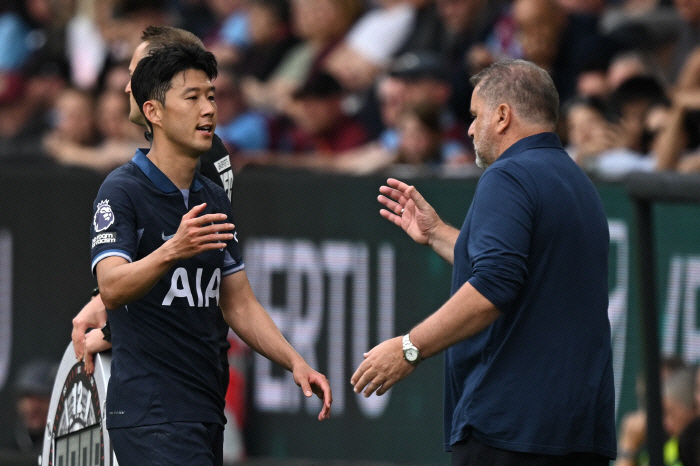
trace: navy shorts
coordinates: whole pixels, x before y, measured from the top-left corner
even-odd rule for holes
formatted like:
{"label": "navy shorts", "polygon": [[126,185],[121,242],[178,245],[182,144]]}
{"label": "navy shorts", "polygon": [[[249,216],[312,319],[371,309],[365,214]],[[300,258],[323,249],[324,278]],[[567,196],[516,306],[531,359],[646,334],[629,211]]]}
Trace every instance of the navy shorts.
{"label": "navy shorts", "polygon": [[155,466],[159,465],[206,466],[221,466],[223,462],[223,426],[215,423],[211,424],[188,422],[173,422],[161,424],[122,428],[113,428],[108,431],[115,455],[120,466]]}
{"label": "navy shorts", "polygon": [[467,439],[451,446],[452,459],[451,466],[608,466],[610,462],[608,458],[592,453],[572,453],[564,456],[536,454],[517,452],[499,449],[484,444],[470,435]]}

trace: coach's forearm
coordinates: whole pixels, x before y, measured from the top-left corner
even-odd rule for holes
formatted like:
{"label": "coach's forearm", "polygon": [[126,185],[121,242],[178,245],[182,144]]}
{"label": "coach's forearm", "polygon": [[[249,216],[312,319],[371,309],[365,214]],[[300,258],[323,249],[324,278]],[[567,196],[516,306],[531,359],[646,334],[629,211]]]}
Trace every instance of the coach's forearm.
{"label": "coach's forearm", "polygon": [[486,298],[467,282],[439,309],[410,331],[410,340],[418,349],[423,359],[434,355],[457,343],[482,331],[492,323],[501,315],[499,310]]}
{"label": "coach's forearm", "polygon": [[152,289],[159,279],[163,277],[176,261],[176,257],[169,253],[168,249],[164,245],[147,256],[137,261],[130,263],[120,257],[108,257],[99,262],[96,267],[97,278],[101,296],[106,308],[112,310],[117,309],[142,297]]}
{"label": "coach's forearm", "polygon": [[430,234],[428,243],[433,250],[445,260],[451,264],[454,264],[454,248],[459,234],[459,230],[441,221]]}

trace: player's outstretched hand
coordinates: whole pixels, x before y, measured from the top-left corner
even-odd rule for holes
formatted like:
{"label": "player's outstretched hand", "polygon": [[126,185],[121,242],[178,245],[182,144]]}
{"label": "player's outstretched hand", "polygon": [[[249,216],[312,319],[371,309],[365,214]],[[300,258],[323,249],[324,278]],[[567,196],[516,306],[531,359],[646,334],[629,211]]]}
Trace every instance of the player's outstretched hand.
{"label": "player's outstretched hand", "polygon": [[364,396],[368,397],[376,391],[377,396],[381,396],[396,383],[412,373],[415,367],[403,358],[402,337],[395,337],[379,344],[364,354],[364,360],[350,379],[355,392],[360,393],[364,388]]}
{"label": "player's outstretched hand", "polygon": [[433,208],[414,187],[393,178],[389,178],[386,186],[379,187],[382,195],[378,196],[378,201],[387,208],[380,210],[380,215],[399,226],[415,241],[420,244],[429,244],[431,234],[439,225],[441,220]]}
{"label": "player's outstretched hand", "polygon": [[106,324],[107,318],[106,310],[99,294],[89,301],[81,310],[72,321],[73,327],[71,335],[75,353],[77,359],[82,360],[84,353],[84,346],[86,333],[88,328],[100,329]]}
{"label": "player's outstretched hand", "polygon": [[192,257],[202,252],[226,247],[225,241],[233,239],[234,235],[226,232],[233,230],[234,225],[230,223],[214,223],[226,220],[227,216],[221,213],[200,215],[206,207],[206,202],[194,207],[183,216],[177,232],[165,243],[172,251],[176,260],[185,259]]}
{"label": "player's outstretched hand", "polygon": [[319,413],[318,420],[321,421],[330,417],[332,400],[332,395],[329,383],[326,377],[322,374],[312,369],[309,365],[305,363],[298,366],[294,367],[292,372],[294,381],[302,390],[306,397],[310,397],[314,394],[323,401],[323,406],[321,412]]}
{"label": "player's outstretched hand", "polygon": [[88,375],[92,374],[94,371],[94,354],[110,349],[112,347],[111,343],[105,340],[102,330],[98,329],[94,329],[85,335],[85,345],[84,358],[85,370]]}

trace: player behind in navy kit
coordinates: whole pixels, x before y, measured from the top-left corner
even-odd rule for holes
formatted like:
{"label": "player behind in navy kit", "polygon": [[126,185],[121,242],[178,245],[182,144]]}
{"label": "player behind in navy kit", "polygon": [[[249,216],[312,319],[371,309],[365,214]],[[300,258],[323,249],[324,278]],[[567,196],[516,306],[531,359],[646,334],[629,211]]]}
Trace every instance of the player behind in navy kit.
{"label": "player behind in navy kit", "polygon": [[219,462],[218,438],[223,434],[223,399],[220,389],[221,380],[216,322],[219,305],[228,324],[251,348],[290,371],[306,396],[316,395],[324,401],[318,420],[329,418],[332,399],[329,384],[323,375],[313,370],[285,339],[255,297],[246,276],[234,226],[230,202],[224,191],[194,171],[200,155],[211,147],[217,116],[212,80],[217,75],[214,55],[196,46],[179,44],[154,49],[138,63],[132,78],[132,92],[153,133],[153,144],[149,153],[139,150],[132,161],[110,173],[98,192],[92,226],[92,263],[111,325],[113,356],[106,411],[108,429],[120,466],[151,464],[211,465]]}

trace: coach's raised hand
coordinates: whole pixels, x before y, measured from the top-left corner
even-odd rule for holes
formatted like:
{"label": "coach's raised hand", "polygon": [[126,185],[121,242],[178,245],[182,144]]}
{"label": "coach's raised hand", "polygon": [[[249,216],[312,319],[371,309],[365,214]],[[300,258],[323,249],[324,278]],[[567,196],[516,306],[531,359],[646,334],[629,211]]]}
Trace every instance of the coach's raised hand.
{"label": "coach's raised hand", "polygon": [[378,196],[378,201],[387,208],[379,210],[382,216],[400,227],[417,243],[431,246],[438,254],[450,263],[454,260],[453,250],[459,231],[442,221],[434,209],[413,186],[392,178],[388,178],[386,186],[379,187],[382,195]]}

